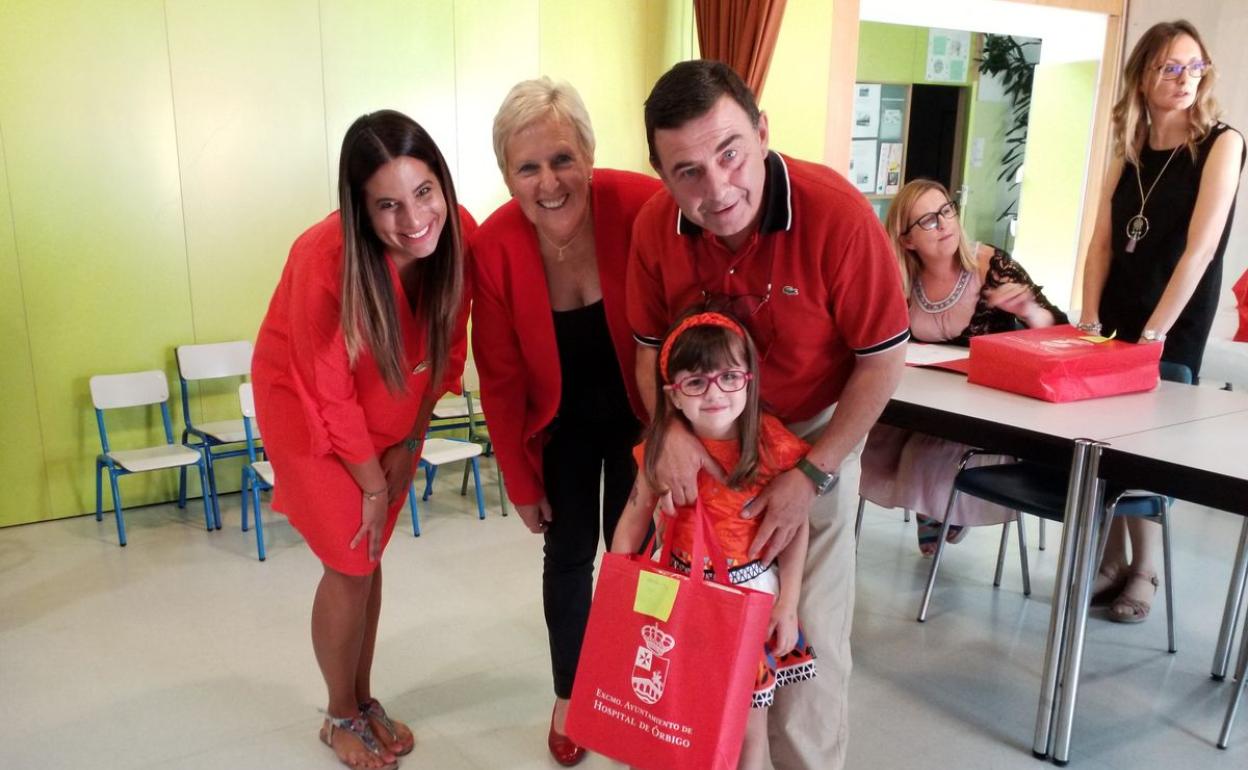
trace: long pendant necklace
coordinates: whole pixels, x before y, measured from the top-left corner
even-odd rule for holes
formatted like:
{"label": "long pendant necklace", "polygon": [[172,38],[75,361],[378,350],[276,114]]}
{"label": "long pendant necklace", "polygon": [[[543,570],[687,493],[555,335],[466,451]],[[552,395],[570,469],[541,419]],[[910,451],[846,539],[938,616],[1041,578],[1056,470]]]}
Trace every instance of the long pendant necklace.
{"label": "long pendant necklace", "polygon": [[1144,209],[1148,199],[1173,158],[1184,144],[1176,146],[1145,194],[1143,187],[1139,163],[1135,165],[1137,184],[1141,199],[1139,212],[1128,220],[1126,227],[1126,232],[1128,239],[1125,250],[1128,253],[1133,253],[1139,241],[1146,236],[1150,228],[1150,224],[1148,218],[1144,216]]}

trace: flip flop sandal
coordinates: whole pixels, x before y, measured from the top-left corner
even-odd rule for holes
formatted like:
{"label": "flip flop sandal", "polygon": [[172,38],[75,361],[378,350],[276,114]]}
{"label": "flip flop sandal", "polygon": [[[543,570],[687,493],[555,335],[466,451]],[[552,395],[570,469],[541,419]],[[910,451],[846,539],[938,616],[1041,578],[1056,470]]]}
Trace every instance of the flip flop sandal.
{"label": "flip flop sandal", "polygon": [[941,522],[921,514],[916,514],[916,530],[919,549],[923,556],[932,556],[936,549],[936,543],[940,533]]}
{"label": "flip flop sandal", "polygon": [[[1147,619],[1151,610],[1151,601],[1135,599],[1120,594],[1110,607],[1108,614],[1108,619],[1114,622],[1129,624],[1140,623]],[[1131,574],[1132,578],[1138,577],[1146,580],[1152,584],[1155,593],[1159,585],[1158,576],[1135,572]]]}
{"label": "flip flop sandal", "polygon": [[1098,575],[1102,575],[1110,579],[1110,584],[1101,590],[1093,594],[1090,601],[1090,606],[1099,607],[1111,605],[1125,587],[1130,577],[1130,571],[1123,567],[1114,574],[1098,571]]}
{"label": "flip flop sandal", "polygon": [[[380,758],[383,754],[383,750],[373,733],[365,716],[361,714],[354,717],[336,718],[326,714],[326,727],[322,728],[319,738],[322,742],[333,750],[333,740],[335,732],[340,729],[349,732],[359,741],[366,751]],[[396,761],[378,766],[368,770],[396,770],[400,764]],[[340,758],[340,762],[348,767],[359,770],[360,766],[353,764],[345,759]]]}
{"label": "flip flop sandal", "polygon": [[[363,716],[380,722],[393,738],[393,743],[399,743],[399,738],[394,721],[388,715],[378,700],[374,698],[366,702],[360,703],[359,707]],[[398,756],[404,756],[413,752],[415,740],[413,734],[412,743],[395,752]]]}

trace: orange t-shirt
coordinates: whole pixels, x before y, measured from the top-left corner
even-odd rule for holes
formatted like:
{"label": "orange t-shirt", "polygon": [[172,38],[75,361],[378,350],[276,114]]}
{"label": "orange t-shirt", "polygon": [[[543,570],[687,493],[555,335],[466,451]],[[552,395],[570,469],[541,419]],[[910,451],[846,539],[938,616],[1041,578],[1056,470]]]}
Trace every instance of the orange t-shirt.
{"label": "orange t-shirt", "polygon": [[[698,475],[698,492],[717,540],[730,567],[749,563],[748,549],[761,524],[761,518],[745,519],[740,517],[740,511],[778,475],[792,468],[810,450],[810,445],[788,430],[777,417],[764,413],[760,425],[760,463],[754,481],[743,489],[734,489],[717,481],[704,471]],[[674,556],[688,562],[693,545],[694,506],[680,506],[662,535],[671,539]],[[711,456],[728,475],[740,458],[740,442],[734,439],[724,440],[700,439]],[[640,466],[644,453],[644,443],[634,449]]]}

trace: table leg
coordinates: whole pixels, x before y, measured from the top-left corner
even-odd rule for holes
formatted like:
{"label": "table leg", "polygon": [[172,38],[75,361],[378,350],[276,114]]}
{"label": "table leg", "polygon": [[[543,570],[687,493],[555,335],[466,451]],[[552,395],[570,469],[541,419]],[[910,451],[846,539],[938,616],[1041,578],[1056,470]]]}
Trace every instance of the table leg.
{"label": "table leg", "polygon": [[1088,611],[1093,581],[1098,567],[1096,563],[1099,552],[1097,535],[1104,516],[1104,484],[1098,477],[1101,452],[1107,444],[1079,439],[1077,443],[1087,443],[1088,451],[1081,498],[1071,592],[1067,606],[1066,638],[1063,644],[1063,659],[1059,682],[1058,699],[1052,746],[1052,758],[1055,764],[1063,767],[1068,761],[1082,660]]}
{"label": "table leg", "polygon": [[1229,664],[1233,639],[1245,588],[1245,583],[1248,579],[1248,519],[1242,527],[1229,585],[1210,677],[1219,681],[1224,680]]}
{"label": "table leg", "polygon": [[1080,516],[1086,471],[1091,447],[1086,443],[1076,443],[1073,454],[1067,493],[1065,520],[1057,563],[1051,607],[1049,630],[1046,646],[1032,752],[1037,758],[1046,759],[1050,754],[1052,726],[1057,700],[1058,673],[1061,666],[1068,603]]}

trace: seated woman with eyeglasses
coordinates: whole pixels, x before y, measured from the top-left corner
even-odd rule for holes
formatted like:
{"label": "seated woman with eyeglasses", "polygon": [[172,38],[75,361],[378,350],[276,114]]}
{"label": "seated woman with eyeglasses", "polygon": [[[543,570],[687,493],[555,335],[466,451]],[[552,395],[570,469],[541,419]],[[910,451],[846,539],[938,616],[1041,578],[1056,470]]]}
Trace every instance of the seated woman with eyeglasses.
{"label": "seated woman with eyeglasses", "polygon": [[[1030,329],[1068,322],[1066,316],[1045,297],[1023,268],[1001,249],[986,244],[969,245],[960,226],[957,206],[944,186],[932,180],[913,180],[903,187],[892,203],[885,224],[896,253],[909,306],[911,333],[915,341],[967,345],[973,336],[1015,330],[1020,323]],[[862,455],[860,496],[883,507],[902,507],[916,511],[920,552],[927,556],[934,552],[957,466],[968,446],[880,424],[872,429]],[[965,527],[1001,523],[1013,517],[1011,510],[968,496],[961,496],[952,512],[948,540],[956,543],[965,535]],[[981,454],[970,461],[969,466],[1001,463],[1004,457]]]}

